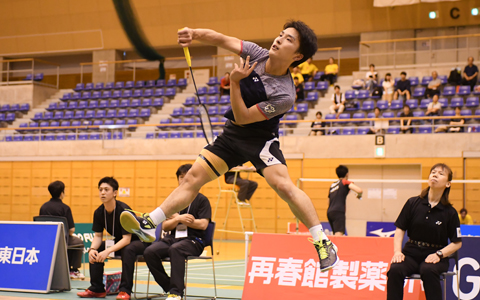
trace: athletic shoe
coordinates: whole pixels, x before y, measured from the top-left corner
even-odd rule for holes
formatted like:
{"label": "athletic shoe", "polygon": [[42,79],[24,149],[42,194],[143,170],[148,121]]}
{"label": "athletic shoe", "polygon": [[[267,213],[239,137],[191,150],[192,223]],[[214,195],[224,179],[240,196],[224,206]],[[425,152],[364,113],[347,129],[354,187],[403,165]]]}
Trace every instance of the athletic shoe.
{"label": "athletic shoe", "polygon": [[237,204],[242,206],[247,205],[249,205],[246,200],[238,200]]}
{"label": "athletic shoe", "polygon": [[84,273],[83,275],[80,271],[76,270],[78,271],[71,271],[70,274],[70,278],[73,279],[79,279],[84,280],[85,278]]}
{"label": "athletic shoe", "polygon": [[313,243],[316,249],[319,256],[320,262],[320,271],[325,272],[335,267],[339,260],[337,253],[337,247],[329,240],[324,240],[316,241],[310,238],[309,240]]}
{"label": "athletic shoe", "polygon": [[156,240],[155,230],[156,226],[148,214],[144,213],[141,217],[136,216],[134,211],[130,210],[126,210],[121,213],[120,220],[122,227],[127,231],[131,233],[135,234],[144,242],[151,243]]}
{"label": "athletic shoe", "polygon": [[119,300],[130,300],[131,296],[127,293],[123,291],[122,291],[117,295],[116,299]]}
{"label": "athletic shoe", "polygon": [[182,298],[181,296],[173,294],[169,294],[167,298],[167,299],[174,300],[181,300]]}
{"label": "athletic shoe", "polygon": [[78,296],[82,298],[105,298],[106,296],[106,292],[99,293],[93,292],[88,289],[86,289],[86,290],[82,292],[78,292],[77,295]]}

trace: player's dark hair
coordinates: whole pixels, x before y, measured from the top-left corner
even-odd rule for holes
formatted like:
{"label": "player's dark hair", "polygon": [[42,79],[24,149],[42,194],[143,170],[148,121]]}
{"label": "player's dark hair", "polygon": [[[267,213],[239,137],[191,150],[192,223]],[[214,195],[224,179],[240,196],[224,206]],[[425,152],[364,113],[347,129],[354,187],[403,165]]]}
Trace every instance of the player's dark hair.
{"label": "player's dark hair", "polygon": [[377,110],[380,112],[381,112],[381,109],[379,107],[375,107],[374,110],[374,111]]}
{"label": "player's dark hair", "polygon": [[322,112],[321,111],[317,111],[315,115],[321,114],[319,115],[323,116]]}
{"label": "player's dark hair", "polygon": [[48,187],[48,190],[52,197],[53,198],[60,198],[61,193],[64,192],[65,188],[65,184],[63,182],[59,181],[55,181],[51,183],[50,183]]}
{"label": "player's dark hair", "polygon": [[403,108],[409,107],[407,108],[411,109],[409,108],[411,107],[406,104],[404,104]]}
{"label": "player's dark hair", "polygon": [[460,211],[460,214],[464,212],[465,212],[466,215],[468,213],[466,209],[464,208],[463,207]]}
{"label": "player's dark hair", "polygon": [[339,85],[335,85],[334,89],[338,89],[337,88],[340,90],[341,89]]}
{"label": "player's dark hair", "polygon": [[405,71],[403,71],[399,74],[401,75],[405,75],[406,76],[407,75]]}
{"label": "player's dark hair", "polygon": [[303,55],[302,59],[298,61],[294,61],[291,65],[291,67],[295,67],[304,62],[315,54],[318,48],[317,41],[317,37],[312,29],[302,21],[297,21],[291,20],[284,24],[284,30],[288,28],[294,28],[299,34],[299,41],[300,45],[297,52]]}
{"label": "player's dark hair", "polygon": [[343,165],[339,165],[336,169],[336,173],[339,179],[340,178],[344,178],[347,174],[349,171],[347,167]]}
{"label": "player's dark hair", "polygon": [[[452,181],[453,175],[451,168],[447,165],[443,163],[437,163],[430,169],[430,173],[429,174],[435,169],[438,167],[442,168],[444,172],[447,172],[448,180],[449,182]],[[440,201],[443,205],[447,206],[451,206],[452,205],[449,201],[449,199],[450,187],[446,187],[441,197]],[[427,188],[421,191],[420,197],[427,200],[430,187],[427,187]]]}
{"label": "player's dark hair", "polygon": [[177,181],[179,178],[179,176],[184,175],[191,169],[192,165],[193,164],[185,164],[183,165],[182,165],[177,169],[176,173]]}
{"label": "player's dark hair", "polygon": [[118,191],[119,187],[118,181],[112,177],[108,177],[108,176],[101,179],[98,184],[98,188],[100,188],[100,185],[103,183],[105,183],[111,186],[113,190],[114,191]]}

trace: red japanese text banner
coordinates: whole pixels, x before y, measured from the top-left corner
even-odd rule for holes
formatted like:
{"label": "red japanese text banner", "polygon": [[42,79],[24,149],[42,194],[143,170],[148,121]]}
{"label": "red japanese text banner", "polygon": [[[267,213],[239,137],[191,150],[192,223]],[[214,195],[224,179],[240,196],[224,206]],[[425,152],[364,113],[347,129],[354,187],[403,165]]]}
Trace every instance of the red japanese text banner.
{"label": "red japanese text banner", "polygon": [[[242,300],[272,299],[296,299],[300,296],[304,299],[333,299],[337,300],[348,299],[386,299],[386,291],[387,273],[393,253],[393,238],[359,237],[331,237],[332,241],[338,246],[340,261],[335,268],[326,272],[320,272],[318,266],[319,259],[314,247],[305,236],[278,234],[266,234],[254,233],[247,268]],[[416,300],[425,299],[420,280],[408,280],[405,287],[404,300]]]}

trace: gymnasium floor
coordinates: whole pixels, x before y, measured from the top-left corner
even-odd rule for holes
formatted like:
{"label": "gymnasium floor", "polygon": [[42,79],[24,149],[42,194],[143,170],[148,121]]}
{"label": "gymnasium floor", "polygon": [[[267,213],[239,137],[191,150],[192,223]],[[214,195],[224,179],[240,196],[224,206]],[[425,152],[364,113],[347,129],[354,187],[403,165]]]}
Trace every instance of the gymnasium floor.
{"label": "gymnasium floor", "polygon": [[[245,268],[244,262],[245,252],[245,245],[243,241],[214,241],[214,248],[215,252],[219,251],[219,255],[215,254],[215,266],[217,285],[217,296],[235,299],[241,299],[243,289]],[[189,262],[188,275],[188,282],[187,293],[190,295],[198,295],[212,298],[214,294],[212,269],[210,260],[198,260]],[[0,291],[0,300],[23,300],[46,299],[57,299],[76,300],[80,299],[76,293],[89,287],[88,268],[88,264],[86,267],[86,278],[84,281],[80,280],[71,280],[71,291],[58,293],[42,294],[11,292]],[[137,289],[138,297],[143,297],[147,289],[148,269],[145,263],[140,263],[138,273],[138,285]],[[106,263],[105,268],[106,273],[121,271],[121,262],[116,260],[111,260]],[[150,282],[149,293],[161,293],[162,289],[157,284],[150,274]],[[168,274],[171,271],[168,263],[164,265]],[[115,295],[107,296],[106,299],[115,300]],[[203,299],[203,297],[187,297],[187,299]],[[207,255],[210,255],[210,249],[207,247]]]}

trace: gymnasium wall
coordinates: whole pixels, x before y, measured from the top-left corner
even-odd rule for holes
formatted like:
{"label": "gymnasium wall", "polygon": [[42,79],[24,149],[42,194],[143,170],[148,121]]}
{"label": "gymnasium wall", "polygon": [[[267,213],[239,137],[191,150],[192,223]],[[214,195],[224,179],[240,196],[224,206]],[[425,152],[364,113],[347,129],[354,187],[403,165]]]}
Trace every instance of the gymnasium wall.
{"label": "gymnasium wall", "polygon": [[[276,37],[286,19],[301,19],[311,26],[319,36],[357,35],[363,32],[475,25],[480,24],[480,17],[470,15],[470,8],[480,6],[480,0],[472,0],[403,6],[388,8],[373,8],[373,0],[344,0],[340,1],[320,0],[309,0],[296,3],[288,0],[275,0],[261,1],[249,0],[243,1],[241,7],[234,0],[220,1],[201,0],[197,1],[147,1],[135,0],[133,2],[143,28],[152,45],[156,47],[176,46],[176,31],[185,26],[211,28],[239,38],[258,41],[269,40]],[[78,52],[106,49],[132,49],[119,23],[112,1],[96,0],[75,1],[71,0],[16,0],[18,1],[0,1],[0,56]],[[438,10],[440,18],[432,20],[427,18],[428,11]],[[450,10],[454,7],[458,7],[460,16],[456,19],[450,18]]]}

